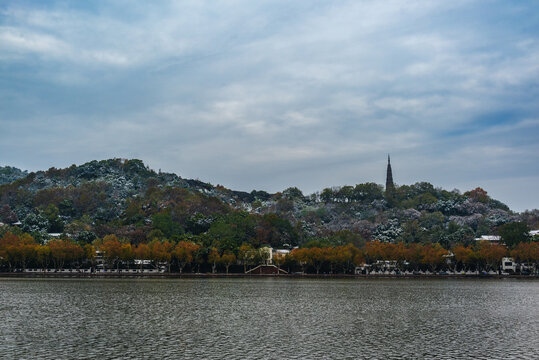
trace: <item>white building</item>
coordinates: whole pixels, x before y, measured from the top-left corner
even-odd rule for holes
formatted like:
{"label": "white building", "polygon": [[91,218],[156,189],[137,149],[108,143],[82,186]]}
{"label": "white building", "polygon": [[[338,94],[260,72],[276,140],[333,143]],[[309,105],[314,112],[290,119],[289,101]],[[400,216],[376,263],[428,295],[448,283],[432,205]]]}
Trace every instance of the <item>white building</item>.
{"label": "white building", "polygon": [[273,253],[275,254],[279,254],[285,256],[289,254],[290,252],[290,250],[284,249],[273,249]]}
{"label": "white building", "polygon": [[268,246],[263,246],[258,250],[262,253],[261,254],[265,261],[268,265],[273,264],[273,261],[274,257],[279,256],[283,257],[289,254],[291,250],[283,249],[274,249]]}
{"label": "white building", "polygon": [[505,272],[516,272],[516,264],[513,258],[509,257],[506,257],[502,258],[502,271]]}
{"label": "white building", "polygon": [[142,265],[148,265],[148,266],[152,264],[151,260],[143,259],[134,259],[134,264],[139,266]]}
{"label": "white building", "polygon": [[491,243],[492,244],[499,244],[501,240],[501,236],[495,235],[481,235],[483,236],[473,239],[476,241],[487,241]]}

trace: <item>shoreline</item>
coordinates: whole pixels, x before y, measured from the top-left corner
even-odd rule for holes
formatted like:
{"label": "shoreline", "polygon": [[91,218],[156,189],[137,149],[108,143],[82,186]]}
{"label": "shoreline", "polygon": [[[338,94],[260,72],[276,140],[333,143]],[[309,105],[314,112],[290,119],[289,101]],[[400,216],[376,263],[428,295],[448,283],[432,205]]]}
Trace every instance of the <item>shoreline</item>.
{"label": "shoreline", "polygon": [[38,273],[18,273],[0,272],[0,279],[5,278],[80,278],[109,279],[133,279],[137,278],[160,279],[179,279],[183,278],[187,279],[202,278],[284,278],[307,279],[379,279],[383,278],[400,279],[522,279],[539,280],[539,275],[500,275],[489,274],[485,275],[477,274],[450,274],[446,275],[430,274],[420,274],[416,275],[410,274],[402,274],[398,275],[392,274],[373,274],[369,275],[363,274],[266,274],[253,274],[233,273],[229,274],[221,273],[159,273],[155,274],[139,273]]}

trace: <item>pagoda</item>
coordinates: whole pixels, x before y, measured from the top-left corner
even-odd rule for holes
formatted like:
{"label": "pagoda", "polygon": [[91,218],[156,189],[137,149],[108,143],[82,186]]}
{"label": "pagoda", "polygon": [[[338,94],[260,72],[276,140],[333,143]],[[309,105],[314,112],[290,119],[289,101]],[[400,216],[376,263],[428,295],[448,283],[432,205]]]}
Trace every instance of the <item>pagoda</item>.
{"label": "pagoda", "polygon": [[390,194],[393,193],[394,189],[395,189],[393,181],[392,171],[390,161],[390,157],[388,153],[388,162],[387,169],[386,182],[386,186],[385,188],[386,194]]}

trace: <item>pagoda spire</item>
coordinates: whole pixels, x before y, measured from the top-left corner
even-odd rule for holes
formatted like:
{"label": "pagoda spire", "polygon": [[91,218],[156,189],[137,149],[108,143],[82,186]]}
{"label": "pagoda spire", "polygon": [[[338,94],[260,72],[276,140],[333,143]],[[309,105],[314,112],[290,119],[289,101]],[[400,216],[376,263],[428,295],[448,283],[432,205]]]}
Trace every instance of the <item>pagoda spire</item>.
{"label": "pagoda spire", "polygon": [[386,184],[386,193],[391,192],[394,190],[394,186],[392,172],[390,161],[390,156],[388,153],[388,163],[387,167]]}

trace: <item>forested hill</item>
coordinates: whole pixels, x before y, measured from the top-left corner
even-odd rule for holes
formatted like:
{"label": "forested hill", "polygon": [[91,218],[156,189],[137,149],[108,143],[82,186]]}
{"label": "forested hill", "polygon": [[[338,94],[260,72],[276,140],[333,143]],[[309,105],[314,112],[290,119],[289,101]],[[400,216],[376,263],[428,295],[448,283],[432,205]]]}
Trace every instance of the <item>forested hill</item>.
{"label": "forested hill", "polygon": [[539,226],[539,211],[535,210],[521,214],[513,213],[505,204],[490,198],[481,187],[464,193],[443,190],[424,182],[396,187],[393,193],[385,194],[382,186],[372,183],[324,189],[320,192],[306,196],[296,187],[274,194],[263,191],[239,192],[195,180],[184,179],[175,174],[156,172],[150,169],[140,160],[111,159],[100,161],[92,161],[79,166],[29,173],[10,167],[0,167],[0,221],[9,224],[20,220],[22,230],[41,240],[47,238],[47,233],[65,233],[80,242],[88,242],[111,233],[135,243],[146,242],[156,238],[176,240],[187,239],[215,246],[221,250],[235,250],[244,242],[257,246],[268,244],[278,248],[311,243],[338,245],[351,242],[358,245],[368,240],[418,242],[423,243],[438,242],[445,246],[470,242],[474,237],[485,234],[495,234],[503,224],[524,221],[531,229]]}

